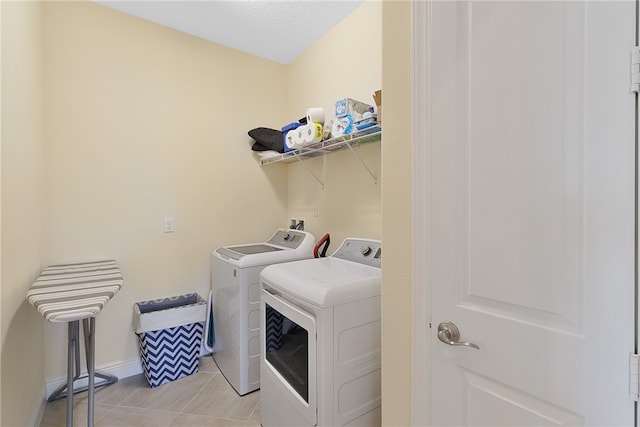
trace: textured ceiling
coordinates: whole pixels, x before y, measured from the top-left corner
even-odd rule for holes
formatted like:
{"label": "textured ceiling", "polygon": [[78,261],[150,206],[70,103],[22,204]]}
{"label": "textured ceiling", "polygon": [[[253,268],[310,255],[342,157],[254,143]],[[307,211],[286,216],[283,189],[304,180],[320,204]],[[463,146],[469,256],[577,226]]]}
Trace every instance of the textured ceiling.
{"label": "textured ceiling", "polygon": [[93,0],[96,3],[214,42],[283,64],[288,64],[359,6],[364,0],[211,0],[189,1],[161,0]]}

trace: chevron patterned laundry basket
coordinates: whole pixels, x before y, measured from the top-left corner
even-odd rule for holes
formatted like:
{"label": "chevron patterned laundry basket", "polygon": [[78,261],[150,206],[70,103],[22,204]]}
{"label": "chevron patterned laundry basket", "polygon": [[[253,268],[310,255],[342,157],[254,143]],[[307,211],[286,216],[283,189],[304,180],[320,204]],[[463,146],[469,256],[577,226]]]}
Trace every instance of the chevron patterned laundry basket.
{"label": "chevron patterned laundry basket", "polygon": [[173,297],[136,303],[134,307],[135,316],[134,320],[135,332],[138,337],[140,352],[144,374],[149,384],[153,388],[198,372],[199,362],[206,310],[206,301],[197,294],[188,294]]}

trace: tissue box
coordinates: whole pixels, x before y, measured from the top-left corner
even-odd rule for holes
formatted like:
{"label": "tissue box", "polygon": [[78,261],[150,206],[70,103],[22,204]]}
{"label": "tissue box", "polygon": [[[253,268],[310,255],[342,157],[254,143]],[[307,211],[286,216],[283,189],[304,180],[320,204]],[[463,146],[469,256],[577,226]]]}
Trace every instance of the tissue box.
{"label": "tissue box", "polygon": [[335,102],[335,117],[338,118],[344,117],[352,113],[356,112],[361,115],[367,111],[370,106],[369,104],[349,98],[345,98]]}

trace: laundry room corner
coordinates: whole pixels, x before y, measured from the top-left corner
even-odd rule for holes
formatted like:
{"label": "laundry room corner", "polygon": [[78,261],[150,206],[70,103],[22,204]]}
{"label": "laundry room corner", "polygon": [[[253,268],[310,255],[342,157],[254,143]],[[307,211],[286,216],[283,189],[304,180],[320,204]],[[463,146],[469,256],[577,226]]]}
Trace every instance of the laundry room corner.
{"label": "laundry room corner", "polygon": [[[381,196],[382,179],[381,168],[381,141],[354,146],[355,151],[365,164],[366,169],[354,154],[347,149],[304,160],[305,164],[293,163],[287,167],[287,218],[305,218],[305,230],[312,232],[318,238],[330,231],[332,241],[337,244],[347,237],[364,237],[380,239],[382,227]],[[302,116],[308,107],[324,107],[326,120],[333,119],[336,101],[345,98],[351,98],[374,106],[373,93],[382,88],[381,66],[382,58],[382,1],[367,0],[335,27],[319,39],[287,67],[286,113],[288,118],[295,119]],[[316,180],[309,170],[318,176],[322,184]],[[366,168],[374,174],[375,178],[370,175]]]}
{"label": "laundry room corner", "polygon": [[[196,292],[206,298],[210,287],[209,255],[212,249],[237,240],[252,241],[284,225],[286,192],[285,172],[276,168],[265,175],[257,163],[246,131],[259,125],[275,126],[283,121],[285,66],[194,37],[90,2],[53,2],[44,4],[45,74],[46,180],[46,265],[97,259],[117,259],[122,271],[125,285],[96,320],[96,367],[124,370],[130,376],[140,358],[132,324],[134,302]],[[65,328],[61,324],[45,325],[46,375],[48,387],[65,376]],[[165,218],[171,219],[172,230],[165,230]]]}

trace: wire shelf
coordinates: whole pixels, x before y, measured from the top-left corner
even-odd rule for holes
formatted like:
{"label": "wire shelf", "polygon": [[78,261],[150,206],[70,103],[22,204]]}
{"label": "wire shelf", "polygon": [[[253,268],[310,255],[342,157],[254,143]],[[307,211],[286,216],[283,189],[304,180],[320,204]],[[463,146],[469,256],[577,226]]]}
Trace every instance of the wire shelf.
{"label": "wire shelf", "polygon": [[259,158],[260,165],[262,166],[274,163],[286,163],[291,162],[305,158],[313,157],[356,145],[380,141],[382,132],[379,124],[350,134],[314,143],[299,149],[271,156]]}

